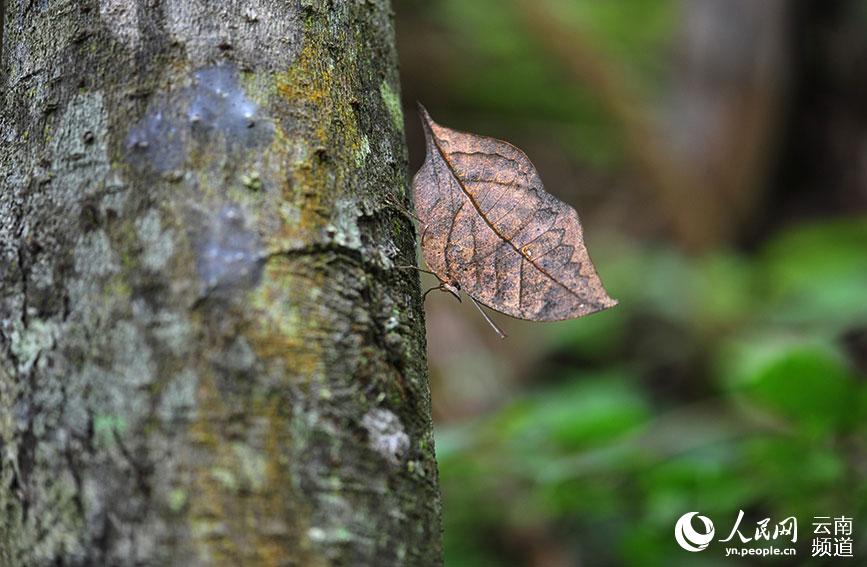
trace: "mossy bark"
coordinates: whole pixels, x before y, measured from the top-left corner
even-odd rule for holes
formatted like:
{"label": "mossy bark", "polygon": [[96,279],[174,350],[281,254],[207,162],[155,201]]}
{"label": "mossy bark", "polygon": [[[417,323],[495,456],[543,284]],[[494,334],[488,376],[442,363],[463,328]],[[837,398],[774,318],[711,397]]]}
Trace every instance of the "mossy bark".
{"label": "mossy bark", "polygon": [[407,213],[406,166],[392,16],[388,0],[211,2],[207,0],[123,0],[39,2],[4,0],[0,84],[0,445],[0,565],[440,565],[440,511],[426,369],[423,315],[416,272],[397,268],[414,261],[415,233]]}

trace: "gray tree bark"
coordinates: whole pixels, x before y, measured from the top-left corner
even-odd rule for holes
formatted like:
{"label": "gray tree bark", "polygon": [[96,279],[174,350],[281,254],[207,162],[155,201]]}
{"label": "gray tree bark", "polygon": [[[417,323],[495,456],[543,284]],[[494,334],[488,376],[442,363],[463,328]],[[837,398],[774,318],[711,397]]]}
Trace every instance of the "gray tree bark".
{"label": "gray tree bark", "polygon": [[163,0],[5,1],[0,58],[0,482],[0,565],[435,565],[441,563],[440,511],[426,369],[423,315],[416,273],[395,266],[414,263],[415,233],[407,213],[406,164],[392,17],[388,0],[257,0],[251,1]]}

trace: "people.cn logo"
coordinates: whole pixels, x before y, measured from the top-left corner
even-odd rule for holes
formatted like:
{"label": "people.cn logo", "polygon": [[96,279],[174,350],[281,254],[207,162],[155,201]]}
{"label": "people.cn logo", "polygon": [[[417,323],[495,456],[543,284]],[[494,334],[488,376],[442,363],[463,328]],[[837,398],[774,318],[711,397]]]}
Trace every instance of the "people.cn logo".
{"label": "people.cn logo", "polygon": [[[692,552],[698,552],[704,550],[712,540],[714,536],[714,526],[711,520],[705,516],[698,515],[698,512],[689,512],[680,517],[675,526],[675,538],[678,544],[685,550]],[[694,529],[692,523],[692,519],[697,516],[704,525],[704,533],[701,533]]]}

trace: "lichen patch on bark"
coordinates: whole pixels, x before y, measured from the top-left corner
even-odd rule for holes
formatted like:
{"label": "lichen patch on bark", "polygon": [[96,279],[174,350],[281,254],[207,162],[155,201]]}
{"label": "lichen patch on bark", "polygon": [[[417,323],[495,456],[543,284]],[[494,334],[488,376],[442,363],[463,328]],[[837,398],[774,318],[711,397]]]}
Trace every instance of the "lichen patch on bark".
{"label": "lichen patch on bark", "polygon": [[383,102],[396,129],[402,132],[404,129],[404,118],[400,98],[386,81],[380,83],[380,92]]}
{"label": "lichen patch on bark", "polygon": [[410,447],[411,440],[404,430],[399,418],[390,411],[383,409],[374,409],[363,415],[362,424],[367,431],[370,446],[384,458],[393,464],[398,465],[403,462]]}
{"label": "lichen patch on bark", "polygon": [[136,220],[136,231],[140,241],[144,247],[142,260],[145,267],[157,271],[165,268],[174,253],[175,237],[171,229],[163,229],[159,211],[152,209]]}

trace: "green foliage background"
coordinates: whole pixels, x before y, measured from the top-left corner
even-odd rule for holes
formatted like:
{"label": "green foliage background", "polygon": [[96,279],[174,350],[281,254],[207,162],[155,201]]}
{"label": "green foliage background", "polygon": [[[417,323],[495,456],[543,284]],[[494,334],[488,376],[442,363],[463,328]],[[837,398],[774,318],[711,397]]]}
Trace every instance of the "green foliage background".
{"label": "green foliage background", "polygon": [[[679,516],[694,509],[716,521],[718,538],[726,537],[740,509],[745,511],[745,534],[766,516],[774,523],[792,514],[799,519],[798,561],[763,559],[768,564],[823,564],[810,558],[812,516],[854,516],[856,557],[867,558],[867,380],[867,213],[856,208],[769,220],[746,242],[724,243],[698,254],[686,252],[673,240],[629,231],[630,209],[622,213],[626,228],[597,213],[594,203],[608,192],[629,191],[634,178],[618,127],[585,86],[567,78],[527,31],[513,3],[496,0],[403,0],[396,2],[405,99],[422,98],[438,121],[454,127],[503,137],[523,147],[535,161],[549,190],[574,203],[586,222],[591,253],[611,295],[620,301],[618,308],[581,320],[549,325],[505,321],[511,337],[501,344],[482,326],[475,328],[465,357],[436,351],[439,337],[475,315],[440,297],[427,300],[438,429],[437,447],[444,498],[446,562],[449,566],[524,565],[712,565],[728,563],[719,544],[700,554],[689,554],[675,545],[672,527]],[[664,95],[679,5],[653,0],[560,0],[550,3],[558,19],[583,28],[585,40],[629,69],[648,99]],[[413,157],[418,161],[420,137],[407,110]],[[765,211],[787,197],[777,191]],[[541,164],[570,164],[550,173]],[[563,187],[577,180],[588,180],[588,187]]]}

